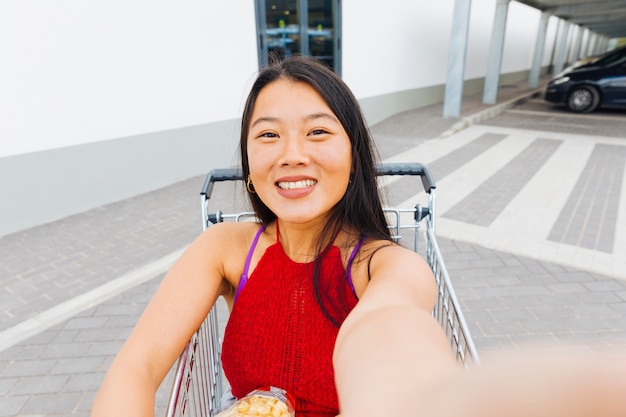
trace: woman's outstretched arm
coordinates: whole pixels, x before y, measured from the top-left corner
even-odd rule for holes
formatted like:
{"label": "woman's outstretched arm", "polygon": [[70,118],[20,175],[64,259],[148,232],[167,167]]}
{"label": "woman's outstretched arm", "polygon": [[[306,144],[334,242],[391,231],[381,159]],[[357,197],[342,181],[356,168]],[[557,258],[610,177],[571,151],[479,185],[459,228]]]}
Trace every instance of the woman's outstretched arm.
{"label": "woman's outstretched arm", "polygon": [[157,389],[190,338],[200,325],[219,295],[229,291],[229,284],[224,278],[222,250],[230,250],[227,245],[234,239],[224,239],[227,235],[221,226],[214,226],[206,231],[195,240],[167,274],[131,334],[110,366],[92,407],[92,417],[150,416],[154,415],[154,402]]}
{"label": "woman's outstretched arm", "polygon": [[482,357],[482,364],[465,370],[456,365],[450,345],[431,312],[435,297],[432,275],[428,266],[415,254],[398,247],[388,247],[377,252],[372,261],[372,278],[359,303],[343,324],[336,343],[334,361],[337,387],[342,417],[407,416],[434,417],[457,416],[495,417],[626,416],[626,354],[608,356],[520,351],[503,353],[491,359]]}

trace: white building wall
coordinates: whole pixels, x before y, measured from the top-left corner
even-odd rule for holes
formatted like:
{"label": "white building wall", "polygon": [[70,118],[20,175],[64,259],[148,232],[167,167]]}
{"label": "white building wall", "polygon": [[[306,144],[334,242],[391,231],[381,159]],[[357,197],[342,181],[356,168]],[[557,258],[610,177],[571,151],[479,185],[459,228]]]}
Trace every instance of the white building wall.
{"label": "white building wall", "polygon": [[491,36],[494,23],[494,17],[496,6],[496,1],[473,0],[468,37],[468,48],[466,56],[465,80],[484,77],[486,73],[489,50],[489,46],[491,42]]}
{"label": "white building wall", "polygon": [[[343,0],[343,38],[344,52],[343,77],[358,97],[368,97],[415,88],[437,85],[445,83],[448,50],[454,4],[454,0],[438,0],[435,6],[431,1],[389,0],[381,8],[379,0]],[[502,73],[529,71],[541,12],[537,9],[512,1],[510,5],[502,67]],[[465,76],[467,80],[485,76],[495,10],[495,1],[475,0],[472,5]]]}
{"label": "white building wall", "polygon": [[536,9],[514,1],[510,1],[509,7],[503,53],[503,58],[501,70],[502,73],[510,73],[522,71],[527,71],[531,67],[541,12]]}
{"label": "white building wall", "polygon": [[430,1],[388,0],[382,8],[379,0],[344,0],[342,9],[343,17],[343,61],[342,76],[358,98],[368,97],[444,83],[453,7],[453,0],[438,0],[435,7]]}
{"label": "white building wall", "polygon": [[[110,0],[105,2],[76,0],[5,0],[0,3],[0,128],[0,235],[59,218],[151,190],[236,162],[237,122],[245,96],[257,70],[257,53],[254,2],[241,0],[218,2],[199,0]],[[343,77],[361,101],[371,124],[397,112],[442,100],[454,0],[387,0],[382,8],[379,0],[343,0]],[[529,70],[540,12],[512,1],[510,7],[502,72],[522,73]],[[474,0],[472,8],[465,80],[480,80],[485,74],[496,0]],[[550,61],[550,48],[546,46],[545,63]],[[549,33],[557,31],[551,21]]]}
{"label": "white building wall", "polygon": [[198,0],[169,1],[157,0],[118,0],[96,1],[72,0],[48,1],[38,0],[0,1],[0,49],[3,61],[0,80],[0,138],[0,157],[208,123],[238,117],[247,82],[257,69],[255,23],[253,3],[241,0],[218,2]]}
{"label": "white building wall", "polygon": [[[361,100],[368,121],[375,123],[395,113],[442,100],[447,68],[448,48],[451,37],[454,0],[438,0],[435,6],[432,1],[388,0],[382,8],[378,0],[343,0],[343,78]],[[509,10],[501,72],[518,78],[525,76],[531,65],[541,13],[537,10],[512,0]],[[495,0],[476,0],[472,2],[466,59],[465,78],[470,84],[466,91],[474,92],[481,88],[486,72],[496,4]]]}

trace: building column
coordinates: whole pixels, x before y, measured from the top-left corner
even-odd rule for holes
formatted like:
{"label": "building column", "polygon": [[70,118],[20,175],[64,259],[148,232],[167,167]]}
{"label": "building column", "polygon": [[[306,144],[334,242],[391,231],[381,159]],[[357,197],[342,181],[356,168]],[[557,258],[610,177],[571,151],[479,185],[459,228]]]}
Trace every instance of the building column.
{"label": "building column", "polygon": [[550,12],[542,12],[538,29],[534,51],[533,60],[529,75],[529,81],[528,86],[532,89],[538,87],[543,58],[547,28],[550,15]]}
{"label": "building column", "polygon": [[574,63],[580,59],[581,44],[582,42],[583,28],[579,26],[577,26],[577,30],[573,48],[572,53],[570,57],[570,64]]}
{"label": "building column", "polygon": [[595,40],[593,48],[592,55],[598,55],[604,52],[605,38],[604,36],[597,34],[596,35]]}
{"label": "building column", "polygon": [[556,59],[554,64],[553,73],[555,76],[563,70],[567,48],[568,38],[570,23],[566,21],[562,21],[559,26],[558,41],[556,55]]}
{"label": "building column", "polygon": [[496,104],[503,51],[508,8],[510,0],[497,0],[494,20],[494,24],[489,52],[488,59],[488,64],[483,94],[483,104]]}
{"label": "building column", "polygon": [[308,0],[299,0],[297,6],[298,16],[300,31],[300,54],[307,56],[310,55],[309,44],[309,37],[308,32],[309,28],[308,21]]}
{"label": "building column", "polygon": [[605,36],[603,36],[601,45],[601,49],[600,53],[605,53],[608,48],[608,44],[609,38]]}
{"label": "building column", "polygon": [[255,6],[255,11],[257,30],[257,46],[258,62],[260,67],[265,67],[268,63],[268,52],[267,29],[267,22],[265,5],[262,0],[255,0],[254,4]]}
{"label": "building column", "polygon": [[605,36],[604,35],[602,44],[602,48],[601,52],[603,53],[607,51],[609,42],[609,38]]}
{"label": "building column", "polygon": [[597,55],[601,53],[602,48],[603,38],[602,36],[598,34],[596,37],[596,41],[594,44],[593,55]]}
{"label": "building column", "polygon": [[587,51],[586,56],[591,56],[595,54],[595,45],[597,41],[597,34],[594,32],[589,31],[589,41],[587,47]]}
{"label": "building column", "polygon": [[589,47],[590,35],[591,31],[587,28],[583,29],[584,34],[583,36],[584,38],[581,44],[581,50],[579,56],[579,58],[583,58],[587,56],[587,52]]}
{"label": "building column", "polygon": [[443,117],[459,117],[461,113],[463,91],[465,66],[468,38],[471,4],[471,0],[455,0],[455,4],[451,30],[450,42],[448,52],[448,61],[443,110]]}

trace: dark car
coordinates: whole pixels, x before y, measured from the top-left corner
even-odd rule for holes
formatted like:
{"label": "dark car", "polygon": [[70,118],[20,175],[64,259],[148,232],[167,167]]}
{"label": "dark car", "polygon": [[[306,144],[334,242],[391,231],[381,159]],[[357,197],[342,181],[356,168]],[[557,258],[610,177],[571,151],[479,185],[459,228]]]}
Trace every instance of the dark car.
{"label": "dark car", "polygon": [[626,47],[622,47],[599,56],[589,61],[566,69],[549,82],[545,94],[545,100],[554,103],[564,103],[571,111],[583,113],[591,112],[599,107],[626,108]]}

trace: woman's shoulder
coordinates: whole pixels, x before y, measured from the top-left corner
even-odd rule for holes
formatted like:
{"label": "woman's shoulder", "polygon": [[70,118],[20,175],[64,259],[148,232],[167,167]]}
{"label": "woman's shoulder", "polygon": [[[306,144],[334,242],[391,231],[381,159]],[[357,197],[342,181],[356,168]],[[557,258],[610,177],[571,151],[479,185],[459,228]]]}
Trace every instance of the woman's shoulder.
{"label": "woman's shoulder", "polygon": [[383,261],[395,261],[399,258],[415,259],[422,257],[415,252],[403,246],[392,240],[384,239],[369,239],[367,238],[362,241],[362,245],[361,249],[362,253],[362,258],[367,259],[369,263]]}
{"label": "woman's shoulder", "polygon": [[255,236],[263,226],[261,224],[253,222],[224,222],[215,224],[206,229],[198,238],[194,245],[199,245],[194,252],[202,254],[208,259],[212,259],[212,262],[219,266],[220,275],[236,288],[240,276],[245,262],[246,256],[254,240]]}
{"label": "woman's shoulder", "polygon": [[220,222],[212,225],[205,230],[207,232],[218,234],[218,233],[223,234],[223,233],[237,235],[243,233],[248,233],[251,231],[255,232],[264,226],[258,222],[244,221],[239,222],[233,221],[227,221],[225,222]]}
{"label": "woman's shoulder", "polygon": [[261,224],[254,222],[220,222],[208,227],[201,235],[199,239],[204,242],[204,244],[223,249],[227,251],[231,250],[234,246],[249,245],[258,231],[262,228]]}
{"label": "woman's shoulder", "polygon": [[433,308],[437,292],[436,283],[432,271],[422,256],[416,252],[393,242],[385,241],[373,241],[369,243],[371,254],[368,260],[368,276],[369,280],[366,291],[369,295],[362,298],[377,304],[405,302],[422,306],[426,311]]}
{"label": "woman's shoulder", "polygon": [[425,299],[430,300],[436,294],[436,283],[431,268],[422,256],[413,250],[405,247],[393,242],[383,241],[374,241],[370,243],[371,256],[369,260],[369,272],[371,282],[377,282],[385,286],[391,285],[410,293],[414,291],[420,294],[428,294]]}
{"label": "woman's shoulder", "polygon": [[389,267],[396,269],[399,267],[409,267],[421,269],[425,268],[431,270],[422,256],[413,250],[403,246],[395,242],[386,240],[372,240],[364,244],[365,253],[368,255],[370,264],[373,271],[379,268],[383,270]]}

